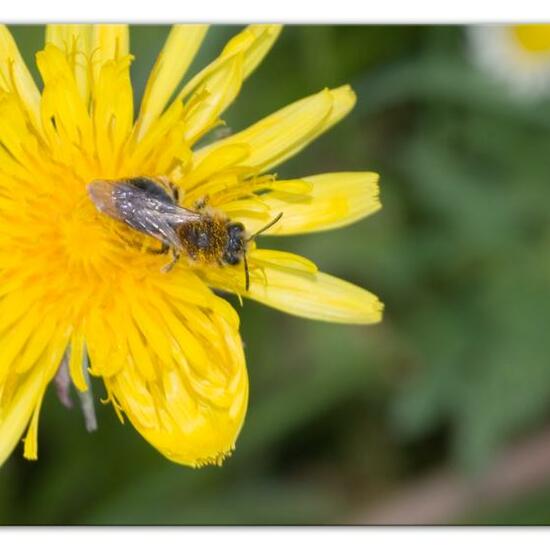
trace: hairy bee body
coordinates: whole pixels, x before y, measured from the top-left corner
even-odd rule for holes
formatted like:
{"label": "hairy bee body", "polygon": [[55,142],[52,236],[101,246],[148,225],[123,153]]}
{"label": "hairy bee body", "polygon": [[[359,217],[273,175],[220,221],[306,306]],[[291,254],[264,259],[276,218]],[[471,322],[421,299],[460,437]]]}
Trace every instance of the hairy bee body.
{"label": "hairy bee body", "polygon": [[135,177],[121,180],[96,180],[88,184],[87,189],[90,198],[100,212],[122,222],[140,232],[157,239],[162,242],[162,248],[154,252],[171,252],[173,257],[171,262],[164,267],[162,271],[169,271],[178,260],[183,251],[194,262],[205,264],[229,265],[233,266],[243,263],[245,276],[245,289],[249,291],[250,281],[246,252],[248,243],[279,221],[282,216],[282,212],[265,226],[248,237],[244,225],[231,220],[220,212],[202,207],[196,210],[180,207],[178,189],[165,178]]}
{"label": "hairy bee body", "polygon": [[174,260],[169,267],[171,267],[183,251],[192,260],[200,263],[224,265],[237,265],[245,258],[247,243],[245,227],[241,224],[232,221],[220,213],[209,210],[194,210],[182,207],[178,203],[178,192],[167,180],[140,177],[122,180],[95,180],[88,185],[88,193],[98,210],[120,221],[141,232],[160,240],[163,244],[163,251],[173,250]]}
{"label": "hairy bee body", "polygon": [[246,247],[244,236],[244,227],[240,224],[233,223],[223,217],[206,214],[200,220],[178,225],[177,231],[181,244],[190,258],[198,262],[210,264],[214,263],[234,265],[240,263]]}

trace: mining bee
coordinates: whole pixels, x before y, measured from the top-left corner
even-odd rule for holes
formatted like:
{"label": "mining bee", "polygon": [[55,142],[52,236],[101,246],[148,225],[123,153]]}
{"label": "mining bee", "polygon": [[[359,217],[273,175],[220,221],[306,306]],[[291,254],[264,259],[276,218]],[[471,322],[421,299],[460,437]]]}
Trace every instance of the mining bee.
{"label": "mining bee", "polygon": [[248,243],[280,220],[282,213],[254,234],[248,236],[242,223],[232,221],[220,212],[207,208],[204,203],[197,205],[197,210],[180,207],[178,189],[165,178],[135,177],[121,180],[95,180],[88,184],[87,191],[93,203],[99,211],[115,219],[123,222],[134,229],[161,241],[162,245],[161,249],[149,251],[157,253],[172,253],[172,259],[162,270],[169,271],[179,259],[182,252],[186,253],[191,260],[204,264],[233,265],[243,263],[245,274],[245,289],[249,291],[250,279],[246,253]]}

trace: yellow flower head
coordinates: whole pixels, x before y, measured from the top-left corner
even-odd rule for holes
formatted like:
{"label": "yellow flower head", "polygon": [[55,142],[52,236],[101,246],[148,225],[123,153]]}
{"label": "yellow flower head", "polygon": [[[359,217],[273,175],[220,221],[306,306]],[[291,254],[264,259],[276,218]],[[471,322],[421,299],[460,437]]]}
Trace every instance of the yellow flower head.
{"label": "yellow flower head", "polygon": [[232,450],[247,408],[248,383],[237,312],[210,289],[215,288],[247,297],[296,315],[342,323],[374,323],[380,321],[382,305],[371,293],[321,272],[310,261],[292,254],[248,246],[250,286],[247,291],[242,265],[207,264],[184,257],[166,273],[167,256],[150,251],[159,242],[98,211],[85,190],[96,179],[161,178],[179,189],[179,206],[192,209],[206,200],[211,211],[244,226],[249,236],[282,212],[284,217],[266,232],[278,236],[332,229],[357,220],[380,209],[376,173],[332,173],[279,181],[269,172],[344,117],[354,105],[355,97],[349,86],[319,92],[278,111],[241,132],[198,149],[194,144],[220,122],[220,116],[236,97],[242,85],[270,49],[281,30],[277,25],[251,25],[228,42],[219,57],[180,88],[180,84],[207,31],[204,25],[180,25],[173,27],[150,75],[137,117],[134,121],[128,30],[124,25],[51,25],[47,30],[45,48],[35,56],[43,84],[42,92],[35,84],[7,27],[0,30],[0,464],[7,458],[28,426],[23,453],[28,459],[36,459],[38,417],[46,386],[54,379],[63,386],[63,372],[84,398],[89,395],[88,373],[103,379],[108,397],[121,419],[126,416],[145,439],[172,461],[192,466],[220,462]]}
{"label": "yellow flower head", "polygon": [[473,55],[481,68],[507,85],[510,92],[520,98],[532,98],[550,95],[550,24],[522,24],[520,25],[478,25],[470,27],[469,32]]}

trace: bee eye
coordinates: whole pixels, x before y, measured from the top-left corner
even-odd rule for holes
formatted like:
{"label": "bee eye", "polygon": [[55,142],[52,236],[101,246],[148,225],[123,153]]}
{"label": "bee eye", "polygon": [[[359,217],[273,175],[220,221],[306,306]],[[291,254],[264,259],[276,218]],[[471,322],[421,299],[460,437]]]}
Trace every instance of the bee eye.
{"label": "bee eye", "polygon": [[238,223],[233,223],[228,226],[228,232],[231,237],[239,237],[244,231],[244,227],[242,224],[237,222]]}
{"label": "bee eye", "polygon": [[229,265],[236,265],[240,263],[240,257],[236,254],[232,252],[226,252],[223,258],[225,263]]}

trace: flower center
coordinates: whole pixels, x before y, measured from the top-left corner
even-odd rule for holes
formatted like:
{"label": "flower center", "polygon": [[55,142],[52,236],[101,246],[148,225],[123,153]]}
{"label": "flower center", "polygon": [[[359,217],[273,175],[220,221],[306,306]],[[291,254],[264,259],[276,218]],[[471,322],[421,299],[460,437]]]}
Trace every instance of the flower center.
{"label": "flower center", "polygon": [[66,277],[75,282],[83,276],[87,279],[94,278],[94,274],[112,270],[112,258],[116,256],[117,247],[120,248],[120,242],[108,219],[104,219],[87,197],[83,181],[69,176],[56,182],[47,182],[44,190],[38,189],[33,193],[29,193],[27,202],[21,210],[22,217],[21,224],[30,228],[25,238],[24,248],[27,257],[33,258],[34,265],[44,273],[55,272],[57,276]]}
{"label": "flower center", "polygon": [[109,250],[109,240],[104,225],[98,222],[98,215],[93,210],[93,206],[83,200],[75,208],[64,213],[63,218],[59,220],[59,233],[60,243],[69,264],[75,265],[98,264],[108,256]]}
{"label": "flower center", "polygon": [[516,25],[511,28],[515,39],[522,49],[529,53],[550,53],[550,25],[546,24],[535,24],[531,25]]}
{"label": "flower center", "polygon": [[83,276],[90,281],[98,279],[103,281],[107,278],[117,279],[121,272],[138,274],[146,272],[151,269],[159,271],[163,263],[167,263],[168,259],[146,252],[150,248],[161,246],[154,239],[147,237],[102,213],[97,210],[82,186],[76,191],[69,195],[77,199],[59,208],[60,214],[53,224],[56,236],[53,240],[55,251],[55,256],[64,262],[69,272],[79,276]]}

